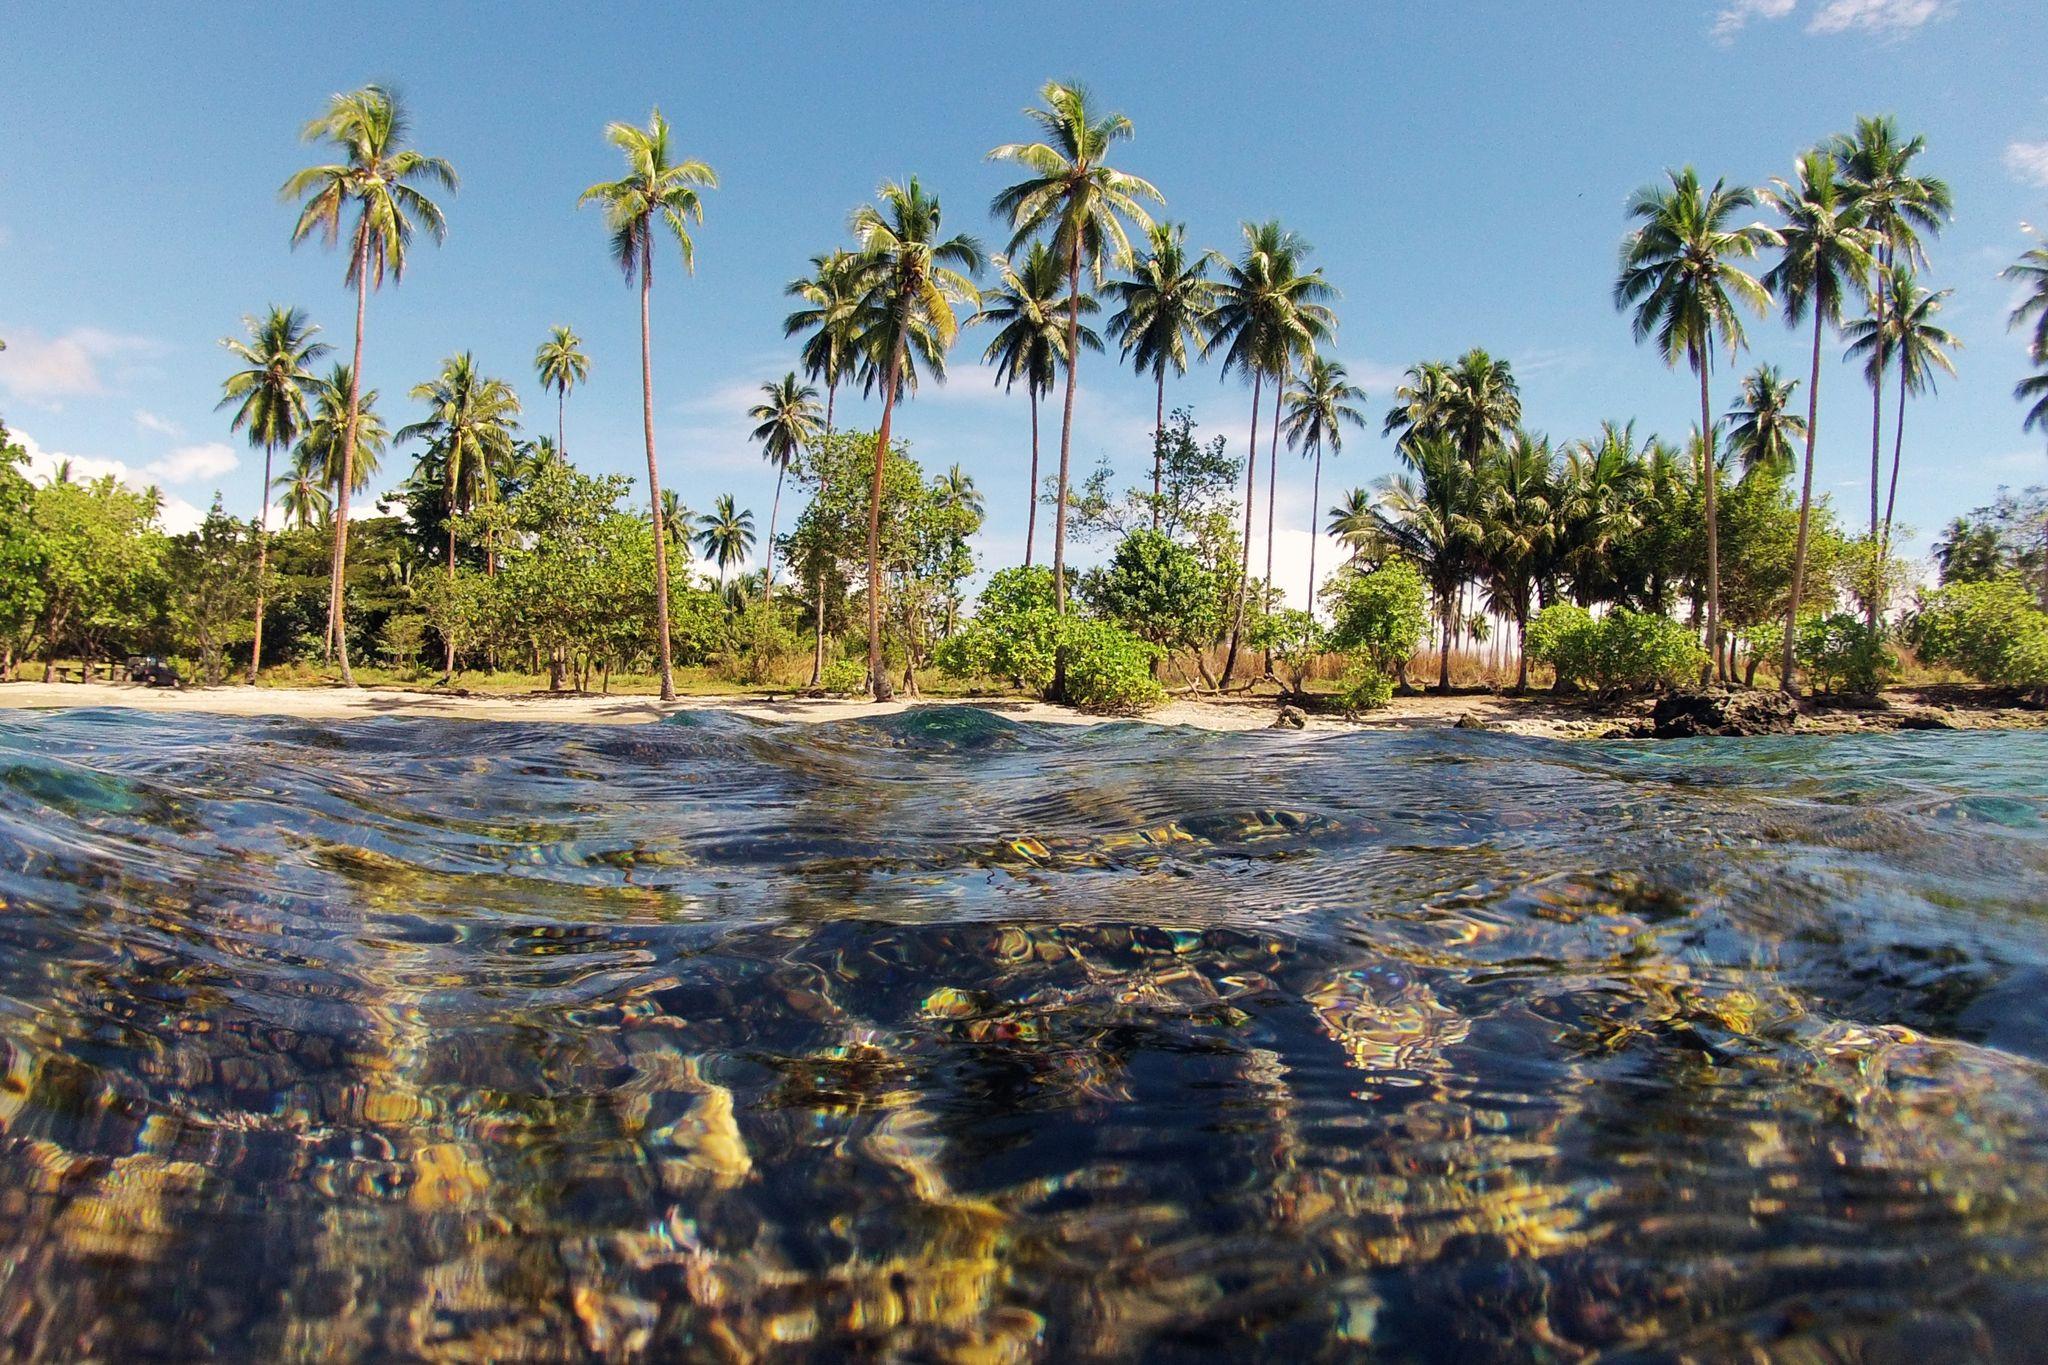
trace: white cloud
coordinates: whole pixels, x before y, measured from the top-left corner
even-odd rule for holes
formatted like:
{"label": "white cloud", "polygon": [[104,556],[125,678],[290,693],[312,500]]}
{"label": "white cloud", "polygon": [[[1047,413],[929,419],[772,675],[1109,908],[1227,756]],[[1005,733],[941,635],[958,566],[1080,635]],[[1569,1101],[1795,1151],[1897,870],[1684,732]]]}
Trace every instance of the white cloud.
{"label": "white cloud", "polygon": [[1953,8],[1954,0],[1826,0],[1808,24],[1807,32],[1821,34],[1855,31],[1891,34],[1908,32],[1945,15]]}
{"label": "white cloud", "polygon": [[[76,482],[110,476],[123,485],[139,491],[158,485],[161,479],[148,468],[136,469],[120,461],[91,456],[80,456],[43,448],[31,435],[15,427],[9,435],[22,446],[27,455],[26,470],[30,478],[38,482],[49,482],[61,467],[68,464],[70,477]],[[166,531],[176,534],[196,529],[204,521],[205,511],[186,499],[164,493],[160,521]]]}
{"label": "white cloud", "polygon": [[2038,186],[2048,187],[2048,141],[2026,142],[2015,140],[2007,145],[2003,159],[2006,170],[2018,180]]}
{"label": "white cloud", "polygon": [[1734,35],[1754,20],[1778,20],[1790,15],[1798,0],[1734,0],[1716,13],[1711,32],[1715,38],[1724,42],[1732,41]]}
{"label": "white cloud", "polygon": [[148,339],[81,326],[56,337],[46,337],[32,329],[4,329],[7,349],[0,353],[0,387],[16,398],[46,404],[68,397],[100,394],[107,388],[102,370],[108,363],[147,354],[156,348]]}
{"label": "white cloud", "polygon": [[177,484],[196,482],[228,473],[238,466],[238,456],[232,448],[224,443],[213,442],[179,447],[143,466],[143,473],[154,480]]}
{"label": "white cloud", "polygon": [[171,421],[145,409],[136,409],[133,418],[136,426],[141,430],[174,438],[181,437],[184,433],[182,427]]}

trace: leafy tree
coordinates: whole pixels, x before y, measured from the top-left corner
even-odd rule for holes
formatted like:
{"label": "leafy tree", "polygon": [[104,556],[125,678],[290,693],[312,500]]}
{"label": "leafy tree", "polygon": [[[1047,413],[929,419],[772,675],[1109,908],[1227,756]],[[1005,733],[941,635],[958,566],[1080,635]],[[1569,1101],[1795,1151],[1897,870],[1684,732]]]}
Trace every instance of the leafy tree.
{"label": "leafy tree", "polygon": [[230,431],[244,431],[251,444],[264,452],[264,469],[257,535],[258,552],[248,681],[254,685],[262,655],[263,582],[267,574],[269,509],[273,458],[277,451],[289,448],[312,420],[306,395],[318,385],[308,366],[332,348],[314,338],[319,330],[300,309],[273,307],[264,318],[244,317],[249,339],[223,338],[221,343],[242,366],[224,381],[220,407],[235,406]]}
{"label": "leafy tree", "polygon": [[329,636],[338,651],[343,685],[353,686],[342,616],[349,517],[362,404],[358,386],[361,373],[367,291],[381,285],[387,273],[395,283],[402,279],[412,238],[422,225],[438,240],[445,238],[445,216],[421,188],[422,184],[456,190],[458,181],[450,164],[404,146],[410,123],[396,92],[372,85],[331,97],[328,109],[305,126],[302,140],[332,144],[343,160],[300,170],[283,184],[281,196],[305,200],[291,236],[295,245],[318,231],[330,247],[337,243],[345,214],[355,212],[346,281],[357,288],[353,360],[347,370],[347,402],[339,449],[330,587]]}
{"label": "leafy tree", "polygon": [[1428,627],[1428,585],[1414,564],[1404,558],[1391,558],[1368,570],[1350,564],[1333,576],[1322,595],[1333,622],[1326,639],[1330,649],[1358,655],[1375,674],[1404,682],[1407,663],[1422,643]]}
{"label": "leafy tree", "polygon": [[2034,487],[2017,494],[2002,487],[1993,502],[1954,519],[1933,545],[1933,556],[1943,584],[1986,581],[2012,576],[2032,585],[2040,604],[2048,608],[2048,491]]}
{"label": "leafy tree", "polygon": [[1285,694],[1298,699],[1304,696],[1304,685],[1308,672],[1327,650],[1326,632],[1310,613],[1299,609],[1282,609],[1263,613],[1254,620],[1248,637],[1252,647],[1263,652],[1278,665]]}
{"label": "leafy tree", "polygon": [[2012,578],[1950,582],[1924,596],[1908,622],[1908,636],[1923,662],[1950,665],[1981,681],[2039,692],[2048,688],[2048,618],[2023,584]]}
{"label": "leafy tree", "polygon": [[625,156],[628,174],[615,181],[595,183],[584,191],[578,203],[599,203],[605,212],[614,258],[628,283],[639,284],[644,436],[653,550],[661,700],[675,700],[668,560],[668,545],[654,435],[650,317],[654,238],[662,226],[674,237],[687,271],[693,269],[695,251],[688,224],[703,221],[700,188],[717,188],[717,174],[702,160],[674,159],[669,126],[657,107],[645,129],[621,121],[607,125],[606,136]]}
{"label": "leafy tree", "polygon": [[36,489],[25,473],[26,449],[11,439],[4,422],[0,422],[0,681],[13,681],[18,660],[30,650],[43,609],[42,564],[44,549],[36,516]]}
{"label": "leafy tree", "polygon": [[[1091,609],[1133,635],[1159,647],[1164,655],[1180,649],[1198,650],[1218,635],[1223,614],[1214,574],[1203,566],[1194,551],[1159,530],[1137,529],[1125,536],[1106,566],[1083,577],[1081,592]],[[1207,673],[1198,653],[1195,666]]]}
{"label": "leafy tree", "polygon": [[65,647],[77,648],[89,669],[119,641],[138,636],[155,618],[163,564],[164,538],[155,526],[155,499],[104,477],[87,483],[57,479],[34,490],[32,513],[39,554],[41,614],[36,631],[46,653],[45,682],[54,680],[56,654]]}
{"label": "leafy tree", "polygon": [[1027,178],[1005,188],[992,201],[991,212],[1011,228],[1010,255],[1033,238],[1043,238],[1067,274],[1066,384],[1056,493],[1053,577],[1060,610],[1064,610],[1065,539],[1073,420],[1081,326],[1081,273],[1085,266],[1100,287],[1108,263],[1126,267],[1134,258],[1123,222],[1148,230],[1153,222],[1138,200],[1165,201],[1152,183],[1109,166],[1108,157],[1115,143],[1133,136],[1133,124],[1121,113],[1097,116],[1082,86],[1051,81],[1042,88],[1043,107],[1026,108],[1025,115],[1040,128],[1045,140],[1001,145],[991,150],[987,159],[1015,163],[1027,170]]}
{"label": "leafy tree", "polygon": [[225,669],[225,650],[229,645],[252,641],[259,617],[253,615],[260,593],[261,532],[229,518],[217,496],[199,529],[169,540],[164,562],[170,594],[171,621],[180,639],[196,647],[207,686],[220,684]]}
{"label": "leafy tree", "polygon": [[1706,595],[1707,638],[1718,661],[1720,636],[1720,579],[1718,529],[1718,465],[1715,457],[1710,392],[1711,361],[1715,349],[1725,347],[1731,361],[1746,341],[1738,304],[1761,314],[1770,300],[1760,284],[1734,263],[1781,239],[1761,223],[1734,227],[1732,218],[1755,203],[1753,192],[1717,180],[1710,190],[1703,187],[1695,170],[1668,172],[1668,187],[1646,186],[1631,199],[1627,214],[1639,224],[1624,240],[1621,271],[1613,294],[1618,308],[1634,308],[1632,327],[1637,340],[1654,339],[1667,367],[1685,363],[1699,378],[1707,572]]}

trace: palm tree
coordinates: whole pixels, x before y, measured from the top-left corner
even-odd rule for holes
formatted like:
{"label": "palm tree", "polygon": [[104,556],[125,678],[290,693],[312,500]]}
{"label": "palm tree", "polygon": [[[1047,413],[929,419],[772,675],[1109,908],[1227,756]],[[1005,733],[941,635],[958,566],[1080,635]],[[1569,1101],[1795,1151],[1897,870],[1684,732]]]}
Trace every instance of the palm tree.
{"label": "palm tree", "polygon": [[2038,363],[2048,359],[2048,247],[2035,247],[2023,254],[2019,260],[2001,272],[2001,277],[2022,284],[2026,295],[2010,314],[2009,327],[2018,328],[2032,322],[2032,331],[2029,344],[2029,356]]}
{"label": "palm tree", "polygon": [[[859,340],[864,324],[860,312],[864,289],[856,255],[841,249],[811,257],[812,274],[789,282],[784,294],[803,300],[805,305],[785,316],[785,337],[804,336],[800,357],[806,375],[826,385],[824,433],[828,439],[833,432],[837,385],[852,373],[858,361]],[[825,624],[825,596],[822,568],[814,587],[814,655],[811,687],[820,684],[824,662]],[[827,475],[822,463],[818,470],[820,498],[827,492]]]}
{"label": "palm tree", "polygon": [[699,550],[716,564],[719,574],[719,590],[723,595],[725,576],[732,565],[744,563],[756,543],[751,510],[737,510],[733,494],[722,494],[715,499],[713,512],[698,517],[696,542]]}
{"label": "palm tree", "polygon": [[1343,500],[1325,511],[1327,530],[1350,550],[1350,562],[1355,563],[1374,556],[1383,545],[1370,494],[1362,488],[1353,488],[1343,495]]}
{"label": "palm tree", "polygon": [[1290,447],[1303,449],[1313,457],[1310,540],[1307,609],[1314,612],[1316,595],[1315,565],[1318,537],[1312,511],[1320,496],[1320,470],[1325,447],[1333,457],[1341,452],[1343,426],[1364,427],[1364,416],[1357,405],[1365,402],[1365,392],[1349,382],[1346,368],[1336,361],[1319,356],[1311,357],[1301,385],[1287,395],[1288,410],[1284,425]]}
{"label": "palm tree", "polygon": [[793,370],[781,381],[762,384],[763,401],[749,410],[748,416],[758,423],[750,436],[762,444],[764,457],[776,468],[777,475],[769,522],[763,600],[772,592],[774,579],[774,543],[782,482],[792,462],[820,437],[819,412],[815,388],[802,384]]}
{"label": "palm tree", "polygon": [[1878,546],[1881,561],[1888,554],[1902,450],[1907,396],[1934,390],[1936,369],[1956,373],[1947,351],[1960,348],[1960,341],[1934,321],[1951,290],[1929,291],[1921,286],[1909,266],[1894,266],[1882,271],[1879,292],[1888,298],[1881,329],[1876,317],[1854,321],[1844,330],[1850,341],[1849,354],[1865,357],[1866,375],[1896,359],[1899,381],[1899,395],[1895,426],[1895,445]]}
{"label": "palm tree", "polygon": [[1799,380],[1789,380],[1773,365],[1763,363],[1743,378],[1739,398],[1726,415],[1729,451],[1739,462],[1745,476],[1755,473],[1778,483],[1791,471],[1794,461],[1793,442],[1804,435],[1807,423],[1791,410]]}
{"label": "palm tree", "polygon": [[1668,174],[1668,187],[1646,186],[1631,199],[1627,213],[1639,226],[1625,238],[1614,298],[1618,308],[1634,306],[1633,329],[1637,341],[1653,337],[1667,366],[1684,363],[1698,375],[1707,545],[1707,637],[1715,667],[1725,674],[1720,632],[1717,485],[1710,392],[1711,360],[1716,346],[1725,346],[1732,360],[1746,340],[1737,304],[1762,312],[1770,300],[1760,284],[1732,262],[1753,257],[1762,246],[1779,241],[1777,234],[1761,224],[1733,227],[1730,219],[1756,202],[1751,191],[1717,180],[1710,191],[1704,188],[1692,167]]}
{"label": "palm tree", "polygon": [[956,308],[973,304],[979,296],[969,276],[978,269],[982,252],[978,242],[964,234],[941,238],[941,204],[912,177],[907,184],[885,183],[878,192],[879,204],[857,208],[851,226],[860,249],[857,269],[864,288],[859,312],[865,324],[858,343],[871,387],[879,385],[883,403],[874,454],[867,537],[868,670],[871,693],[877,701],[888,700],[892,689],[882,663],[880,636],[880,516],[894,407],[899,395],[916,387],[919,366],[942,381],[945,357],[959,330]]}
{"label": "palm tree", "polygon": [[558,431],[554,446],[558,452],[566,452],[565,425],[566,394],[574,387],[586,381],[589,373],[589,359],[582,349],[582,341],[570,327],[558,325],[551,329],[549,337],[536,351],[534,362],[537,376],[544,390],[553,389],[558,396]]}
{"label": "palm tree", "polygon": [[246,431],[249,442],[265,454],[258,534],[259,553],[249,683],[254,686],[259,672],[262,643],[272,462],[275,452],[289,447],[311,420],[305,395],[317,383],[307,366],[332,349],[313,337],[320,330],[300,309],[272,307],[264,318],[244,317],[249,339],[223,338],[221,343],[242,366],[224,381],[220,407],[236,405],[230,431]]}
{"label": "palm tree", "polygon": [[287,472],[277,478],[273,486],[279,494],[279,503],[286,525],[304,530],[324,522],[331,513],[332,503],[324,482],[324,473],[316,462],[305,459],[303,448]]}
{"label": "palm tree", "polygon": [[1190,259],[1185,243],[1185,225],[1156,223],[1147,231],[1147,253],[1134,264],[1129,278],[1111,282],[1107,287],[1120,306],[1109,322],[1109,331],[1137,373],[1152,373],[1156,387],[1153,510],[1153,530],[1159,529],[1163,456],[1164,383],[1169,367],[1179,376],[1187,372],[1190,350],[1198,350],[1207,340],[1206,323],[1215,301],[1215,285],[1208,277],[1209,257],[1205,254]]}
{"label": "palm tree", "polygon": [[351,394],[355,396],[355,448],[350,470],[350,494],[363,493],[376,478],[390,434],[377,410],[378,390],[357,390],[352,367],[336,363],[325,377],[315,380],[313,413],[293,457],[316,473],[331,507],[338,501],[342,471],[341,444],[349,422]]}
{"label": "palm tree", "polygon": [[1396,402],[1383,423],[1383,434],[1396,435],[1399,442],[1433,439],[1449,439],[1473,462],[1482,452],[1501,441],[1522,422],[1522,409],[1518,384],[1509,361],[1494,358],[1482,348],[1472,348],[1453,363],[1423,362],[1410,367],[1395,393]]}
{"label": "palm tree", "polygon": [[1599,439],[1574,442],[1566,451],[1554,492],[1554,509],[1558,524],[1553,563],[1577,605],[1588,606],[1599,600],[1617,600],[1623,595],[1614,560],[1615,545],[1638,523],[1640,485],[1643,479],[1647,452],[1638,448],[1633,423],[1604,422]]}
{"label": "palm tree", "polygon": [[[446,571],[452,583],[456,565],[456,518],[480,502],[493,501],[500,478],[510,473],[516,457],[514,434],[520,407],[516,394],[504,381],[483,376],[469,351],[445,359],[440,375],[413,388],[410,397],[429,406],[429,416],[398,431],[399,441],[424,440],[429,443],[421,462],[434,461],[444,481],[447,542]],[[453,672],[453,641],[449,641],[447,671]]]}
{"label": "palm tree", "polygon": [[1456,625],[1458,594],[1476,565],[1484,536],[1481,499],[1483,484],[1479,470],[1452,441],[1430,437],[1398,451],[1410,472],[1393,474],[1379,481],[1371,515],[1382,543],[1416,563],[1430,586],[1439,631],[1439,691],[1449,691],[1448,655]]}
{"label": "palm tree", "polygon": [[2029,405],[2022,423],[2022,431],[2038,430],[2048,435],[2048,362],[2036,362],[2045,365],[2041,372],[2024,378],[2015,385],[2014,396],[2016,400]]}
{"label": "palm tree", "polygon": [[1763,284],[1779,299],[1788,325],[1799,325],[1810,309],[1813,321],[1804,467],[1794,562],[1780,662],[1781,689],[1795,691],[1793,672],[1798,616],[1808,554],[1817,426],[1823,328],[1841,328],[1843,303],[1866,282],[1878,238],[1863,222],[1863,209],[1842,179],[1833,152],[1823,147],[1798,159],[1795,184],[1775,179],[1759,198],[1784,216],[1782,257],[1763,277]]}
{"label": "palm tree", "polygon": [[619,180],[591,185],[580,195],[579,204],[594,202],[603,205],[615,260],[628,283],[639,285],[643,396],[643,421],[655,558],[656,613],[660,656],[660,696],[663,701],[675,700],[670,623],[668,556],[653,424],[650,303],[654,240],[658,223],[667,227],[676,240],[686,270],[694,270],[694,246],[688,224],[703,221],[699,188],[717,188],[717,174],[701,160],[673,160],[669,125],[656,107],[645,130],[624,122],[609,123],[605,135],[624,155],[629,171]]}
{"label": "palm tree", "polygon": [[294,246],[318,231],[331,248],[338,241],[344,215],[353,209],[356,219],[350,231],[350,262],[344,279],[357,290],[353,360],[347,370],[350,386],[335,481],[337,492],[330,577],[329,642],[339,655],[342,684],[354,686],[342,621],[349,496],[352,491],[362,403],[359,392],[367,292],[389,275],[395,284],[402,279],[411,238],[422,225],[439,241],[446,236],[445,216],[419,185],[436,185],[454,192],[459,182],[449,162],[405,147],[409,121],[398,93],[371,84],[351,93],[332,95],[327,111],[304,126],[302,140],[333,143],[343,160],[302,169],[287,180],[279,192],[283,199],[305,199],[291,236]]}
{"label": "palm tree", "polygon": [[[1925,137],[1904,138],[1891,116],[1858,117],[1854,133],[1836,137],[1834,146],[1850,195],[1864,222],[1876,234],[1876,272],[1870,320],[1883,332],[1888,319],[1887,273],[1894,265],[1926,263],[1919,232],[1936,233],[1952,208],[1952,195],[1944,181],[1914,174],[1911,163],[1925,150]],[[1870,534],[1873,547],[1880,545],[1880,501],[1882,398],[1884,365],[1865,370],[1872,387]],[[1874,631],[1881,605],[1873,591],[1867,604],[1868,624]]]}
{"label": "palm tree", "polygon": [[1293,357],[1312,351],[1316,341],[1334,329],[1335,318],[1323,301],[1335,294],[1317,272],[1302,274],[1297,266],[1306,244],[1275,222],[1241,224],[1245,247],[1238,261],[1223,263],[1223,279],[1217,283],[1204,357],[1222,352],[1221,373],[1250,376],[1253,394],[1246,472],[1245,511],[1239,587],[1230,642],[1221,683],[1227,687],[1233,674],[1249,581],[1250,550],[1255,500],[1256,446],[1261,389],[1266,377],[1276,380],[1276,424],[1280,387]]}
{"label": "palm tree", "polygon": [[1056,611],[1065,612],[1065,543],[1072,429],[1080,344],[1081,270],[1088,266],[1098,287],[1103,283],[1105,261],[1126,266],[1133,257],[1123,220],[1149,230],[1152,220],[1138,202],[1141,197],[1163,204],[1164,198],[1150,182],[1108,166],[1107,158],[1115,142],[1132,137],[1133,125],[1122,113],[1097,117],[1088,105],[1087,92],[1081,86],[1053,81],[1041,88],[1044,106],[1023,111],[1043,131],[1046,141],[1002,145],[989,151],[987,159],[1016,162],[1029,171],[1029,177],[1002,190],[992,201],[991,212],[1011,227],[1010,255],[1032,237],[1048,238],[1055,258],[1065,267],[1068,281],[1067,363],[1055,516],[1053,577]]}
{"label": "palm tree", "polygon": [[1558,524],[1555,460],[1548,442],[1518,431],[1504,444],[1494,447],[1484,463],[1478,497],[1482,540],[1479,551],[1492,611],[1516,622],[1519,659],[1516,691],[1527,689],[1526,633],[1535,585],[1549,575]]}
{"label": "palm tree", "polygon": [[[1020,379],[1025,383],[1030,415],[1031,444],[1027,493],[1027,538],[1024,563],[1028,568],[1034,559],[1036,509],[1039,498],[1039,399],[1050,391],[1067,354],[1067,334],[1059,305],[1064,284],[1062,264],[1043,241],[1032,243],[1020,266],[1000,254],[991,260],[998,277],[997,286],[983,293],[980,306],[968,323],[989,322],[998,328],[984,352],[984,361],[995,366],[997,381],[1007,390]],[[1077,332],[1081,345],[1100,351],[1100,337],[1084,324]],[[1092,297],[1082,296],[1081,312],[1095,313],[1100,307]]]}

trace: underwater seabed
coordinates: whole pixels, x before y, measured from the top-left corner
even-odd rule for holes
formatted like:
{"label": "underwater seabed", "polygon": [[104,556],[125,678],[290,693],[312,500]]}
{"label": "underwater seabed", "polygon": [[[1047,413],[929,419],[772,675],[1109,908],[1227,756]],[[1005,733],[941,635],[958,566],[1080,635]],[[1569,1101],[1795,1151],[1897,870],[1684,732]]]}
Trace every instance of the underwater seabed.
{"label": "underwater seabed", "polygon": [[700,714],[637,727],[387,720],[339,723],[83,712],[0,716],[0,1352],[17,1359],[817,1359],[1356,1358],[1449,1361],[1699,1358],[2036,1359],[2048,1313],[2048,733],[1933,734],[1604,746],[1468,732],[1320,735],[1030,727],[952,706],[813,728]]}

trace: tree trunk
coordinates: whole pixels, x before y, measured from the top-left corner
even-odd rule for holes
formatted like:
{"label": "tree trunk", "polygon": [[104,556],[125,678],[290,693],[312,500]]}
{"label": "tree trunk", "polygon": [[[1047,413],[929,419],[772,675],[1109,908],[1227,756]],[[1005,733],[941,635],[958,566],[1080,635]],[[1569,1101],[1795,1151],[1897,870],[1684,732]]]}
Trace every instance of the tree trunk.
{"label": "tree trunk", "polygon": [[[1717,670],[1721,669],[1720,658],[1717,491],[1718,468],[1715,456],[1710,412],[1709,379],[1711,355],[1702,345],[1695,352],[1700,383],[1701,430],[1708,568],[1707,601],[1707,631],[1709,650]],[[1721,671],[1721,680],[1726,681],[1725,671]]]}
{"label": "tree trunk", "polygon": [[1237,586],[1235,611],[1220,686],[1226,690],[1232,681],[1244,620],[1245,599],[1248,590],[1250,547],[1255,490],[1256,440],[1261,393],[1262,373],[1254,368],[1254,388],[1247,460],[1245,507],[1240,582]]}
{"label": "tree trunk", "polygon": [[1900,360],[1900,380],[1895,427],[1895,443],[1883,519],[1883,530],[1878,558],[1878,566],[1881,571],[1888,560],[1897,488],[1902,456],[1904,421],[1908,393],[1906,352],[1902,345]]}
{"label": "tree trunk", "polygon": [[368,239],[358,230],[355,267],[358,292],[353,357],[336,502],[330,584],[329,625],[331,642],[339,663],[342,685],[356,686],[348,656],[345,623],[345,574],[349,501],[353,480],[353,465],[358,436],[362,359],[367,290]]}
{"label": "tree trunk", "polygon": [[565,427],[566,387],[558,387],[558,431],[557,452],[566,460]]}
{"label": "tree trunk", "polygon": [[1822,311],[1816,300],[1811,360],[1808,426],[1794,565],[1780,659],[1780,688],[1789,695],[1797,695],[1797,685],[1794,677],[1797,623],[1808,553],[1810,520],[1817,434],[1818,386],[1821,371]]}
{"label": "tree trunk", "polygon": [[1070,293],[1066,334],[1067,349],[1064,406],[1055,513],[1055,538],[1053,564],[1055,606],[1057,614],[1064,615],[1066,607],[1066,586],[1064,582],[1065,546],[1072,428],[1078,369],[1080,272],[1078,242],[1071,252],[1068,264]]}
{"label": "tree trunk", "polygon": [[[455,532],[453,525],[453,506],[451,498],[448,522],[446,575],[450,590],[450,607],[454,607],[453,590],[455,579],[455,557],[456,553]],[[444,636],[445,657],[444,673],[452,679],[454,669],[455,646],[452,633]]]}
{"label": "tree trunk", "polygon": [[1516,687],[1518,694],[1528,691],[1528,662],[1526,652],[1526,638],[1528,611],[1524,603],[1519,610],[1516,617],[1517,635],[1518,669]]}
{"label": "tree trunk", "polygon": [[[825,573],[822,564],[815,578],[815,615],[814,666],[809,685],[814,688],[821,686],[825,639]],[[825,437],[828,444],[833,431],[834,408],[836,397],[836,377],[828,385],[828,397],[825,427]],[[818,497],[822,499],[827,491],[823,461],[819,464],[820,482]]]}
{"label": "tree trunk", "polygon": [[1154,468],[1152,518],[1152,530],[1157,531],[1160,525],[1161,513],[1163,462],[1163,407],[1164,365],[1163,361],[1156,366],[1156,394]]}
{"label": "tree trunk", "polygon": [[256,685],[260,668],[265,602],[264,588],[267,569],[267,521],[273,450],[266,442],[265,449],[264,478],[260,504],[258,537],[259,555],[257,571],[256,600],[248,681],[251,686]]}
{"label": "tree trunk", "polygon": [[651,230],[641,241],[641,275],[640,306],[643,395],[643,423],[650,492],[656,580],[656,613],[659,655],[660,699],[665,702],[677,699],[673,679],[669,592],[669,571],[665,529],[656,456],[651,370]]}
{"label": "tree trunk", "polygon": [[867,536],[868,680],[873,699],[880,702],[889,700],[893,692],[882,660],[880,622],[881,579],[879,531],[887,453],[901,362],[901,343],[891,354],[884,374],[882,415],[876,439]]}
{"label": "tree trunk", "polygon": [[763,597],[764,603],[772,599],[775,572],[774,551],[775,530],[779,511],[779,500],[784,476],[787,467],[786,463],[778,463],[778,475],[771,506],[771,513],[764,556],[766,580]]}
{"label": "tree trunk", "polygon": [[1031,438],[1029,484],[1027,500],[1027,540],[1023,567],[1032,567],[1034,554],[1036,511],[1038,499],[1039,440],[1038,391],[1034,381],[1027,379],[1027,394],[1030,412]]}
{"label": "tree trunk", "polygon": [[1451,648],[1452,636],[1452,620],[1454,612],[1454,599],[1450,593],[1439,594],[1440,641],[1439,650],[1439,692],[1447,695],[1449,691],[1448,656]]}
{"label": "tree trunk", "polygon": [[1319,537],[1316,506],[1319,502],[1320,469],[1322,448],[1319,442],[1315,451],[1313,470],[1310,527],[1310,548],[1308,578],[1307,610],[1313,616],[1316,605],[1316,562]]}
{"label": "tree trunk", "polygon": [[1872,376],[1872,423],[1870,491],[1870,517],[1871,579],[1866,585],[1866,617],[1868,629],[1875,632],[1879,611],[1878,592],[1880,565],[1876,557],[1880,528],[1881,428],[1884,367],[1881,362],[1886,306],[1885,278],[1879,265],[1874,302],[1875,337],[1880,347],[1879,363],[1874,366]]}
{"label": "tree trunk", "polygon": [[[1285,366],[1276,380],[1275,409],[1269,443],[1269,470],[1268,515],[1265,578],[1266,589],[1270,592],[1273,582],[1273,564],[1275,544],[1277,475],[1277,450],[1285,385],[1290,371]],[[1270,654],[1267,663],[1270,670]]]}

